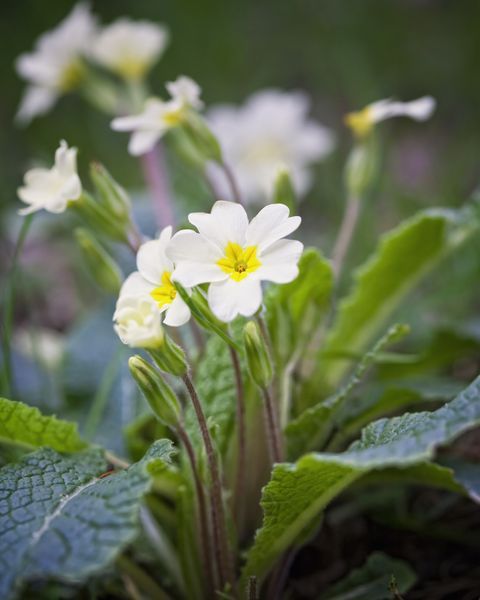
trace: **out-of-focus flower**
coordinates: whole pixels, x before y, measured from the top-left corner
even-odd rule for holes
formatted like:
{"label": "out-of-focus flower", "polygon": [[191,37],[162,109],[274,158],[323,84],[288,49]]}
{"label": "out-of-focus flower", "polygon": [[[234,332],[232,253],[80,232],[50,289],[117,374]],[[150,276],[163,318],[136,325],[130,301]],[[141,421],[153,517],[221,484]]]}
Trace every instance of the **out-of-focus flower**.
{"label": "out-of-focus flower", "polygon": [[149,241],[141,245],[137,255],[137,266],[138,270],[131,274],[124,283],[120,291],[120,298],[131,296],[149,296],[157,303],[160,313],[165,313],[164,324],[171,326],[181,326],[190,319],[190,310],[177,292],[171,280],[171,274],[174,267],[173,262],[165,255],[165,249],[171,238],[173,228],[169,226],[162,231],[158,239]]}
{"label": "out-of-focus flower", "polygon": [[416,100],[408,102],[402,102],[390,99],[383,99],[368,105],[360,111],[347,114],[345,118],[346,123],[358,137],[364,137],[369,134],[377,123],[394,117],[405,116],[418,121],[423,121],[428,119],[432,114],[436,106],[436,102],[434,98],[430,96],[425,96]]}
{"label": "out-of-focus flower", "polygon": [[19,214],[26,215],[44,209],[53,213],[62,213],[67,207],[68,202],[76,200],[81,196],[82,190],[81,182],[77,172],[76,162],[77,148],[69,148],[63,139],[55,154],[55,163],[51,169],[35,168],[28,171],[24,177],[24,186],[18,189],[18,197],[29,206],[19,210]]}
{"label": "out-of-focus flower", "polygon": [[289,209],[283,204],[274,204],[264,207],[250,223],[243,207],[231,202],[218,201],[214,204],[211,213],[191,213],[188,220],[198,229],[198,233],[190,230],[183,230],[174,235],[165,251],[176,266],[171,279],[187,287],[209,282],[208,297],[209,305],[216,317],[225,322],[232,321],[238,314],[251,317],[259,308],[262,301],[261,280],[283,283],[291,282],[298,274],[298,261],[304,246],[298,241],[282,239],[297,229],[301,221],[300,217],[289,217]]}
{"label": "out-of-focus flower", "polygon": [[200,87],[188,77],[182,76],[175,81],[167,84],[167,88],[172,98],[168,101],[164,101],[158,98],[151,98],[146,101],[143,112],[136,115],[117,118],[112,121],[111,126],[115,131],[133,131],[129,144],[129,152],[133,155],[141,155],[152,149],[160,138],[169,130],[182,124],[187,117],[189,109],[194,109],[201,105],[200,98]]}
{"label": "out-of-focus flower", "polygon": [[15,334],[14,343],[19,351],[25,356],[30,358],[39,360],[44,367],[53,371],[59,367],[64,356],[65,344],[65,340],[63,335],[55,330],[46,328],[32,328],[30,329],[21,329]]}
{"label": "out-of-focus flower", "polygon": [[141,295],[143,296],[120,296],[116,308],[113,318],[114,322],[114,328],[123,343],[131,347],[140,348],[155,349],[162,346],[164,339],[164,334],[161,322],[161,314],[156,302],[149,296]]}
{"label": "out-of-focus flower", "polygon": [[[285,92],[274,90],[265,90],[256,93],[250,97],[244,105],[239,107],[223,105],[212,108],[207,114],[207,121],[220,142],[225,160],[235,172],[242,196],[248,202],[259,202],[266,203],[272,194],[275,180],[280,170],[285,169],[290,173],[298,196],[304,195],[311,186],[312,180],[309,166],[325,157],[332,150],[334,143],[331,131],[307,117],[310,104],[308,97],[303,92]],[[228,197],[229,193],[222,174],[218,168],[212,165],[211,173],[215,184],[222,196]]]}
{"label": "out-of-focus flower", "polygon": [[85,72],[85,68],[82,59],[88,53],[96,28],[96,22],[89,9],[88,5],[82,3],[76,5],[70,14],[54,29],[43,34],[38,40],[33,52],[20,55],[16,61],[16,69],[19,75],[29,82],[17,113],[17,119],[23,123],[27,123],[33,118],[48,111],[54,104],[59,96],[74,89],[80,84]]}
{"label": "out-of-focus flower", "polygon": [[135,22],[127,18],[121,18],[104,28],[94,40],[91,50],[91,57],[98,63],[126,79],[138,80],[142,78],[164,52],[168,42],[168,31],[164,26],[145,21]]}

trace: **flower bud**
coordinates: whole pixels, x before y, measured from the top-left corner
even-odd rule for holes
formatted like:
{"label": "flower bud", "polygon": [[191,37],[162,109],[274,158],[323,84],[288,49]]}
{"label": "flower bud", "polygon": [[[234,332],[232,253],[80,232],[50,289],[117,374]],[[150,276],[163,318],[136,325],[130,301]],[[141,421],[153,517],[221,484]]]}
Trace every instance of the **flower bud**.
{"label": "flower bud", "polygon": [[281,168],[276,177],[274,185],[274,194],[273,199],[274,203],[278,203],[286,205],[289,208],[291,216],[296,213],[296,196],[290,175],[286,168]]}
{"label": "flower bud", "polygon": [[77,228],[74,233],[89,271],[96,282],[102,289],[109,293],[116,294],[119,292],[122,281],[122,276],[119,267],[109,254],[105,250],[86,229],[81,228]]}
{"label": "flower bud", "polygon": [[368,141],[355,145],[350,154],[345,167],[345,181],[350,194],[357,196],[362,195],[368,188],[371,184],[377,172],[377,155],[375,145],[371,137]]}
{"label": "flower bud", "polygon": [[155,362],[161,370],[176,376],[182,376],[187,372],[188,368],[185,354],[182,348],[176,344],[166,335],[164,335],[163,342],[158,348],[149,348],[150,353]]}
{"label": "flower bud", "polygon": [[211,160],[221,164],[222,160],[222,154],[220,144],[210,129],[205,121],[197,112],[190,110],[182,122],[182,129],[185,133],[188,139],[200,156],[207,160]]}
{"label": "flower bud", "polygon": [[131,206],[130,201],[126,192],[113,178],[104,166],[96,162],[92,162],[90,166],[90,174],[92,181],[96,188],[100,202],[104,206],[113,214],[119,218],[128,221],[130,217],[130,212]]}
{"label": "flower bud", "polygon": [[254,321],[249,321],[244,328],[244,342],[246,353],[248,367],[251,375],[254,380],[260,387],[265,388],[270,384],[273,376],[273,372],[272,365],[268,350],[257,325]]}
{"label": "flower bud", "polygon": [[112,239],[123,243],[128,242],[128,228],[125,222],[115,218],[111,211],[94,199],[90,194],[83,192],[79,199],[69,205],[71,206],[88,226],[100,233]]}
{"label": "flower bud", "polygon": [[157,370],[149,363],[137,355],[129,359],[129,367],[132,375],[141,391],[145,397],[158,420],[165,425],[171,427],[176,427],[181,419],[181,406],[177,397],[172,389]]}

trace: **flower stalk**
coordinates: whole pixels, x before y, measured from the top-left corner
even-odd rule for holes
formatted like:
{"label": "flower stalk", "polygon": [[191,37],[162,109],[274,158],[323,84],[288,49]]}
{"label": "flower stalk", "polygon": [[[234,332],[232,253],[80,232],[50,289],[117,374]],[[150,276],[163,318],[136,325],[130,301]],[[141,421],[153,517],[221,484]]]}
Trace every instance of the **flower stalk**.
{"label": "flower stalk", "polygon": [[222,487],[218,465],[212,440],[201,404],[195,388],[190,376],[186,373],[182,378],[189,394],[197,418],[206,452],[211,481],[211,496],[213,524],[213,532],[215,544],[216,558],[220,574],[220,584],[222,588],[227,584],[234,588],[234,579],[233,562],[227,534],[226,519],[223,503],[222,494]]}
{"label": "flower stalk", "polygon": [[146,182],[150,190],[157,223],[162,228],[175,223],[175,219],[169,186],[166,166],[163,148],[160,143],[144,154],[140,155],[140,160]]}

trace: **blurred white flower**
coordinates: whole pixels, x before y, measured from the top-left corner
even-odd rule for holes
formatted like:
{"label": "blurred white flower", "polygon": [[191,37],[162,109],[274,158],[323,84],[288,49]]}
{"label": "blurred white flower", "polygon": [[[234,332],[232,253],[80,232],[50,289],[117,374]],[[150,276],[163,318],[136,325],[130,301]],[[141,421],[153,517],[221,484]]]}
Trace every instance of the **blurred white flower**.
{"label": "blurred white flower", "polygon": [[59,367],[64,356],[65,344],[65,336],[55,330],[46,328],[30,328],[28,329],[22,329],[16,332],[14,340],[15,345],[20,352],[25,356],[32,359],[38,359],[45,368],[53,371]]}
{"label": "blurred white flower", "polygon": [[137,256],[137,270],[126,279],[120,291],[120,298],[131,296],[149,296],[156,302],[161,313],[165,313],[164,324],[171,326],[181,326],[190,319],[190,310],[177,292],[175,287],[171,281],[171,274],[174,268],[173,262],[166,256],[165,249],[172,236],[172,229],[169,225],[162,231],[158,239],[148,241],[140,246]]}
{"label": "blurred white flower", "polygon": [[405,116],[418,121],[423,121],[429,119],[436,107],[436,102],[434,98],[430,96],[425,96],[409,102],[403,102],[390,99],[386,99],[380,100],[368,105],[360,111],[347,114],[345,118],[346,123],[354,132],[358,137],[363,137],[369,133],[377,123],[394,117]]}
{"label": "blurred white flower", "polygon": [[219,201],[214,204],[211,213],[190,213],[189,220],[199,231],[183,230],[174,235],[167,247],[166,252],[175,265],[172,279],[187,287],[209,282],[208,299],[211,310],[222,321],[229,322],[238,315],[251,316],[259,309],[262,301],[261,281],[265,280],[277,283],[291,282],[298,274],[297,264],[304,246],[298,241],[282,239],[297,229],[301,221],[300,217],[289,217],[289,209],[283,204],[274,204],[264,207],[250,223],[245,210],[241,205],[230,202]]}
{"label": "blurred white flower", "polygon": [[126,79],[141,79],[163,53],[168,43],[168,31],[164,26],[146,21],[135,22],[127,18],[121,18],[102,29],[93,42],[91,50],[91,57],[98,63]]}
{"label": "blurred white flower", "polygon": [[44,168],[33,168],[24,175],[24,186],[19,188],[17,192],[19,198],[29,206],[18,211],[22,216],[44,209],[53,213],[61,213],[66,209],[69,201],[77,200],[83,191],[80,179],[77,173],[76,161],[77,149],[69,147],[63,139],[55,154],[55,163],[50,169]]}
{"label": "blurred white flower", "polygon": [[[235,173],[242,196],[246,202],[268,202],[278,173],[282,169],[286,169],[290,173],[297,195],[302,196],[307,192],[312,182],[309,166],[325,157],[333,149],[334,139],[331,131],[307,117],[310,105],[308,97],[303,92],[284,92],[271,89],[258,92],[251,96],[243,106],[220,105],[211,109],[207,114],[207,121],[220,142],[227,163]],[[229,192],[219,168],[212,164],[211,173],[215,184],[221,196],[228,197]]]}
{"label": "blurred white flower", "polygon": [[156,302],[149,296],[120,296],[116,308],[113,318],[114,322],[114,328],[123,343],[131,347],[138,348],[148,348],[152,349],[161,346],[164,340],[164,334],[161,322],[161,314]]}
{"label": "blurred white flower", "polygon": [[181,75],[175,82],[167,83],[167,88],[172,98],[168,101],[164,101],[158,98],[151,98],[146,101],[143,112],[136,115],[117,118],[112,121],[111,126],[115,131],[133,131],[128,148],[130,153],[136,156],[144,154],[153,148],[159,139],[169,130],[180,125],[184,120],[190,108],[197,108],[201,103],[199,98],[201,90],[199,86],[190,78]]}
{"label": "blurred white flower", "polygon": [[59,96],[75,88],[79,83],[84,73],[82,58],[88,53],[96,27],[95,18],[91,15],[88,5],[82,3],[76,5],[70,14],[54,29],[43,34],[37,41],[33,52],[20,55],[17,59],[15,64],[18,74],[29,82],[17,113],[17,118],[21,123],[26,123],[36,116],[47,112],[54,104]]}

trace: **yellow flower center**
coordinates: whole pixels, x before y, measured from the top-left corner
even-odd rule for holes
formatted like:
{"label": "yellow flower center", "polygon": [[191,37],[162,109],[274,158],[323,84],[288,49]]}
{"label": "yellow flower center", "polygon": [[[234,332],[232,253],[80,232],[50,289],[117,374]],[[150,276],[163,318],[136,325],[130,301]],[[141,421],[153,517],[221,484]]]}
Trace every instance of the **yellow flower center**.
{"label": "yellow flower center", "polygon": [[61,91],[66,93],[71,91],[78,87],[85,75],[86,71],[85,67],[81,60],[74,60],[65,68],[61,75],[59,83],[59,87]]}
{"label": "yellow flower center", "polygon": [[371,113],[371,108],[368,106],[361,110],[361,111],[349,113],[345,116],[345,121],[346,125],[350,128],[357,137],[362,138],[370,133],[374,125]]}
{"label": "yellow flower center", "polygon": [[176,296],[177,292],[175,287],[171,281],[171,272],[165,271],[162,275],[161,281],[162,285],[161,285],[150,292],[151,297],[152,297],[161,309],[164,306],[172,303]]}
{"label": "yellow flower center", "polygon": [[120,75],[130,80],[141,79],[144,75],[149,66],[148,62],[140,60],[134,57],[124,56],[119,58],[115,64],[112,64],[112,69]]}
{"label": "yellow flower center", "polygon": [[257,256],[257,246],[249,246],[243,249],[238,243],[229,242],[225,249],[225,256],[216,262],[224,272],[229,274],[230,277],[236,281],[240,281],[258,269],[262,265]]}
{"label": "yellow flower center", "polygon": [[162,117],[163,121],[170,127],[175,127],[179,125],[183,122],[185,115],[185,111],[183,107],[165,112]]}

